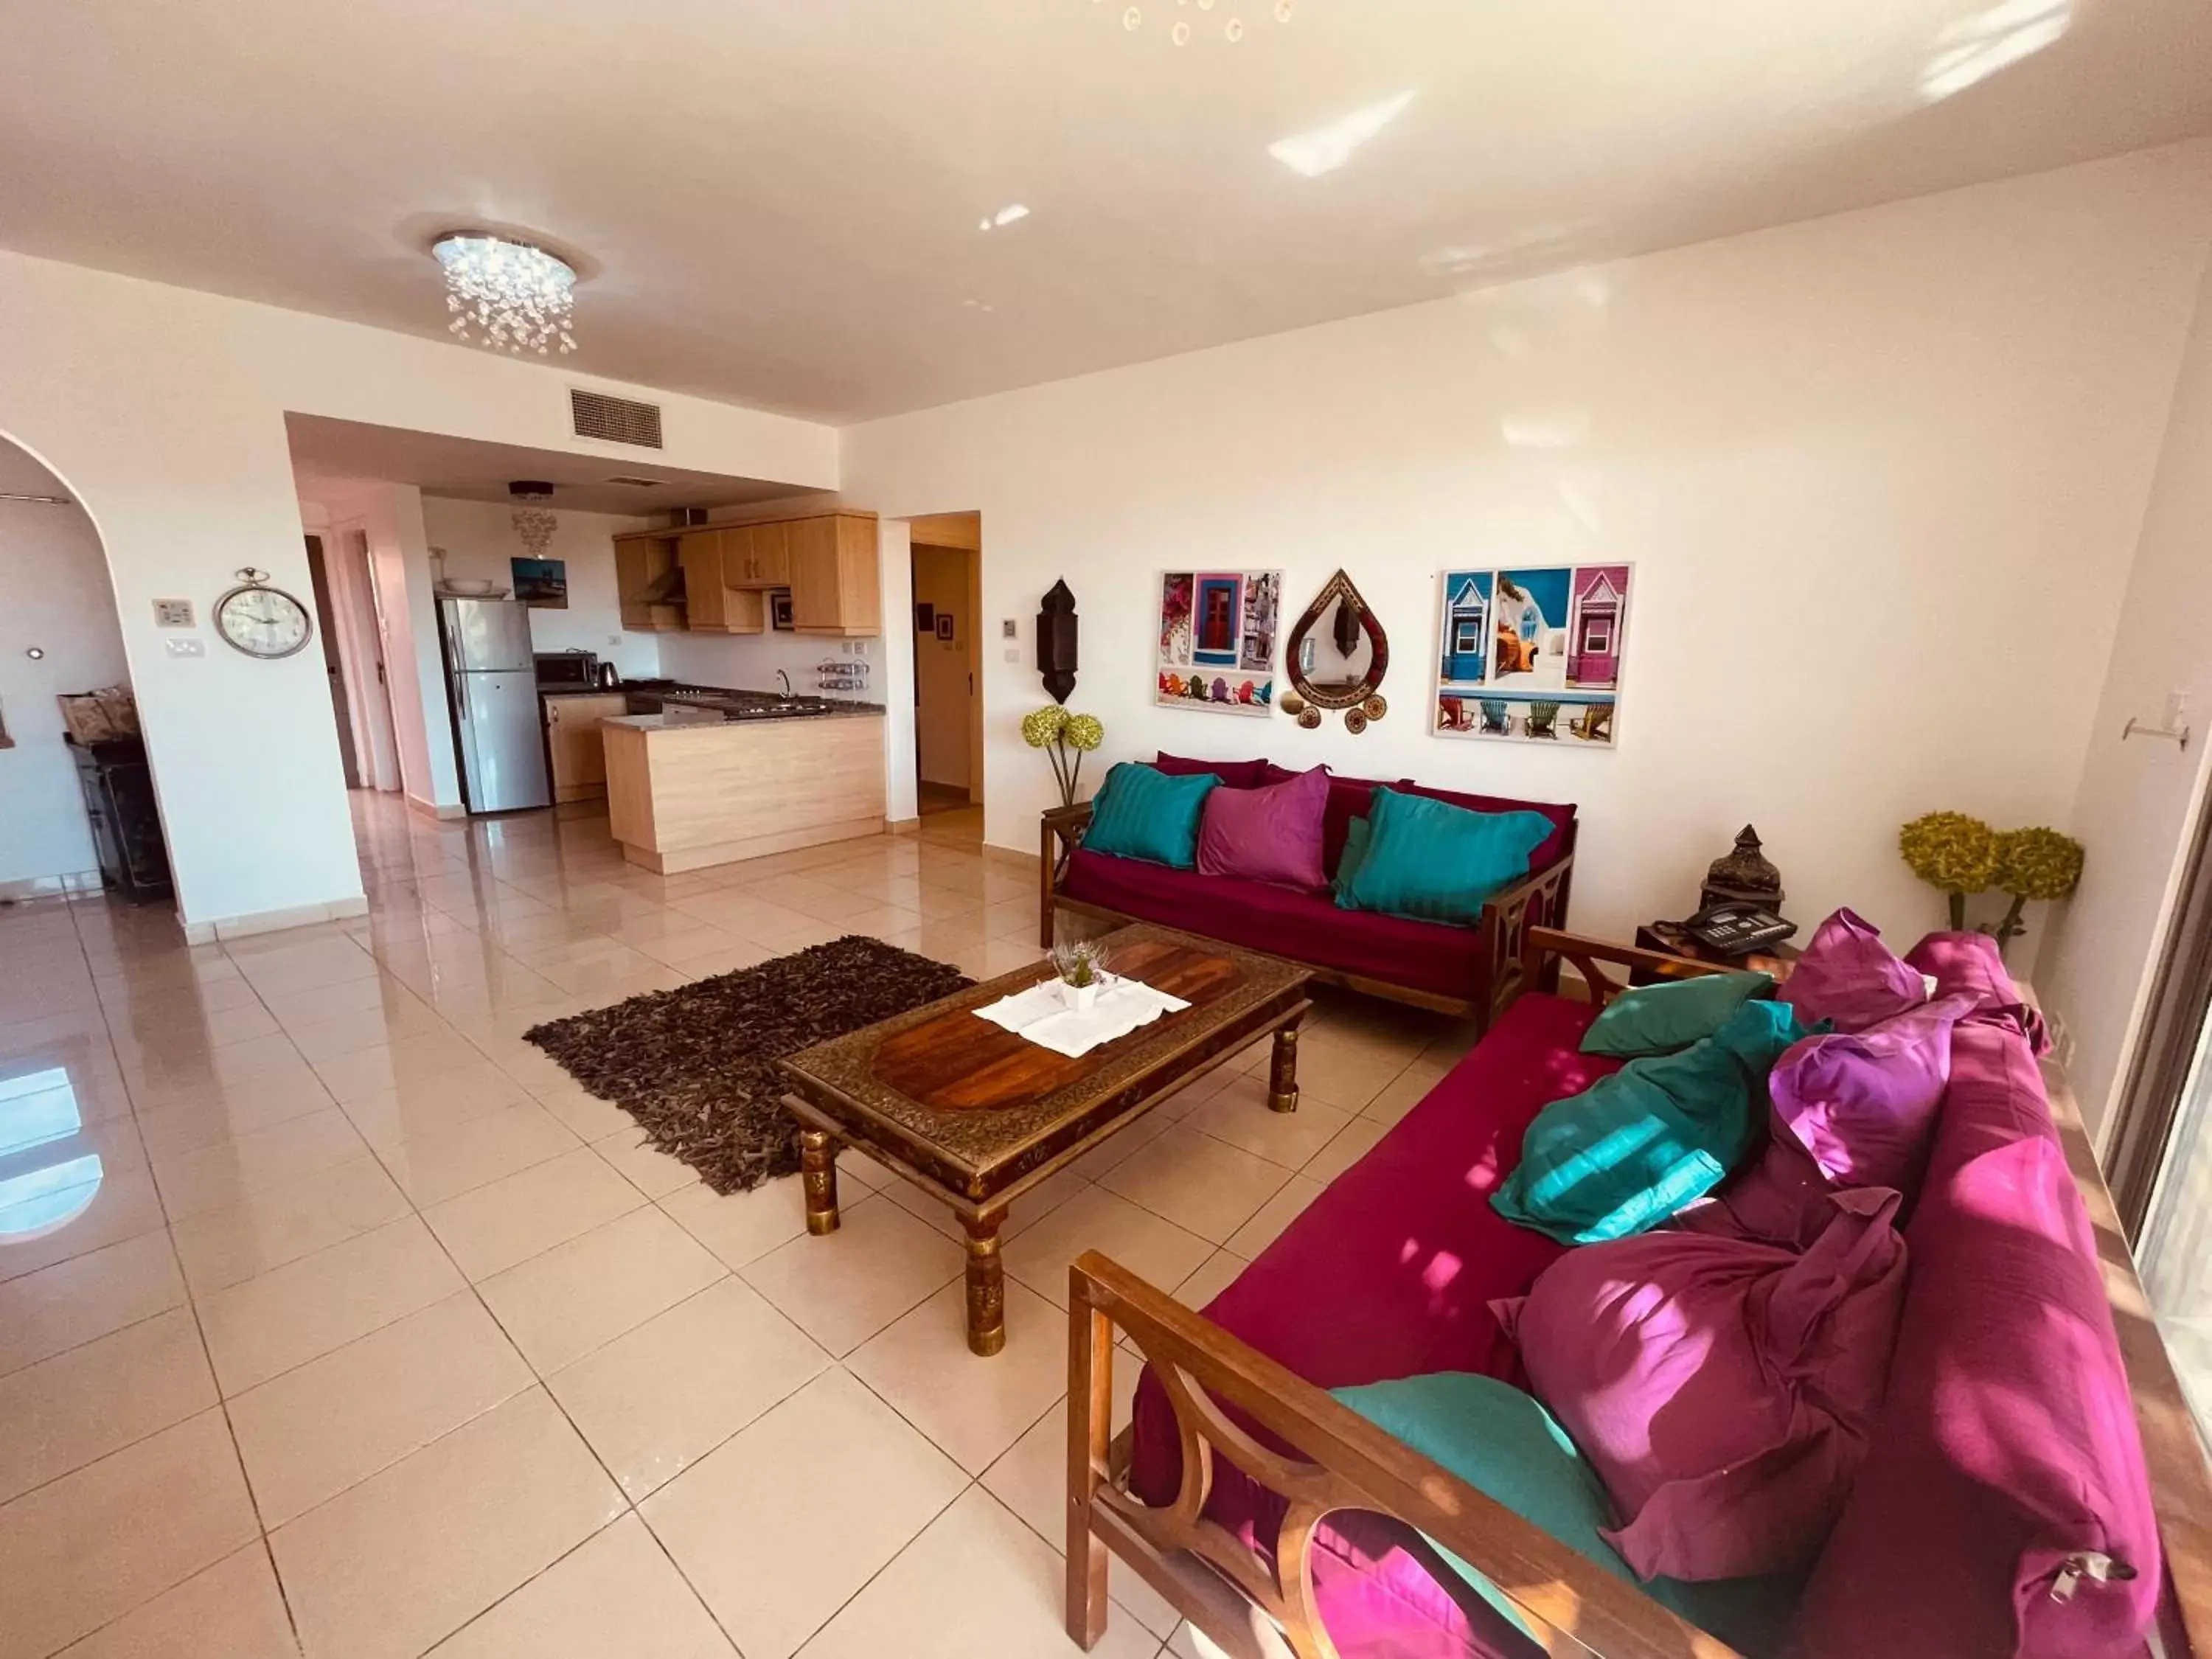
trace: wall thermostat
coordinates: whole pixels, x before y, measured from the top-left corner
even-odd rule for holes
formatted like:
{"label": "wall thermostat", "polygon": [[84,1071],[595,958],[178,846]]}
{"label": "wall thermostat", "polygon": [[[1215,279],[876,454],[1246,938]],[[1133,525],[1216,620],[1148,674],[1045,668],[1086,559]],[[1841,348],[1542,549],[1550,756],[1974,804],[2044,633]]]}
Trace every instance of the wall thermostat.
{"label": "wall thermostat", "polygon": [[1019,636],[1018,630],[1018,622],[1015,619],[1006,619],[1002,622],[1002,638],[1009,640],[1018,640]]}
{"label": "wall thermostat", "polygon": [[191,599],[158,599],[153,601],[155,626],[165,629],[189,629],[194,626],[194,607]]}

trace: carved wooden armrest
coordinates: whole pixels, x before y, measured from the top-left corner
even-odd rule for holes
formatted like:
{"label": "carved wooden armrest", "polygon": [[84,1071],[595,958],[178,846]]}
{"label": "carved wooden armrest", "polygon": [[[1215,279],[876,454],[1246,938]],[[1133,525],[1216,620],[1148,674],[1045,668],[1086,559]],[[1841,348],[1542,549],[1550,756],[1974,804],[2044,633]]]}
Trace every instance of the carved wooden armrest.
{"label": "carved wooden armrest", "polygon": [[1541,983],[1553,988],[1536,975],[1544,964],[1528,955],[1528,934],[1535,926],[1556,926],[1561,920],[1575,857],[1571,852],[1545,867],[1491,895],[1483,906],[1484,950],[1489,975],[1485,1016],[1486,1027],[1522,992]]}
{"label": "carved wooden armrest", "polygon": [[1729,971],[1725,966],[1583,937],[1548,927],[1529,927],[1524,948],[1524,977],[1534,976],[1548,957],[1561,959],[1574,965],[1589,987],[1589,1000],[1601,1008],[1629,987],[1626,975],[1617,981],[1604,971],[1601,963],[1649,972],[1663,978],[1692,977]]}
{"label": "carved wooden armrest", "polygon": [[[1087,1650],[1103,1635],[1106,1609],[1106,1550],[1109,1547],[1231,1654],[1258,1655],[1285,1647],[1299,1659],[1336,1659],[1314,1602],[1311,1558],[1314,1536],[1327,1515],[1344,1508],[1395,1516],[1478,1568],[1511,1601],[1553,1655],[1593,1655],[1598,1659],[1737,1659],[1732,1650],[1390,1436],[1328,1395],[1094,1251],[1071,1266],[1067,1621],[1070,1636]],[[1171,1505],[1152,1509],[1124,1490],[1109,1441],[1115,1326],[1127,1332],[1164,1384],[1174,1410],[1182,1457],[1181,1486]],[[1218,1455],[1289,1501],[1268,1560],[1204,1514]],[[1227,1405],[1298,1450],[1288,1456],[1261,1443],[1224,1413]],[[1256,1632],[1223,1581],[1266,1617]]]}

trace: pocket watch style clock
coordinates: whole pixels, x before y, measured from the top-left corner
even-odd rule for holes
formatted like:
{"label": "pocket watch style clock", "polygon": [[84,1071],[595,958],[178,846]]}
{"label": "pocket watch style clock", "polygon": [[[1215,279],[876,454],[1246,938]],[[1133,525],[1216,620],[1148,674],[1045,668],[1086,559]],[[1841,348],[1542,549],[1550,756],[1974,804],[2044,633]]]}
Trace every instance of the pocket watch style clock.
{"label": "pocket watch style clock", "polygon": [[266,586],[267,573],[246,567],[237,573],[241,585],[224,592],[214,605],[214,621],[222,640],[241,653],[264,660],[289,657],[304,648],[312,635],[312,619],[306,607],[290,593]]}

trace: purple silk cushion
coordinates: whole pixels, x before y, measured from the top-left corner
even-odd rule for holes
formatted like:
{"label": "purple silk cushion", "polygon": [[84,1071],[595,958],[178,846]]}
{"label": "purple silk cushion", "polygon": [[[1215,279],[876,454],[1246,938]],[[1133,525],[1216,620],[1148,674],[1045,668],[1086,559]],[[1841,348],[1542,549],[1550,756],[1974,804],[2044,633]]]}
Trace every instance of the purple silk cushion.
{"label": "purple silk cushion", "polygon": [[[1807,1589],[1791,1632],[1794,1659],[1864,1659],[1864,1656],[1971,1656],[1977,1659],[2114,1659],[2140,1654],[2160,1596],[2161,1556],[2142,1448],[2089,1217],[2069,1171],[2030,1045],[2008,1023],[1971,1016],[1954,1030],[1952,1070],[1918,1205],[1907,1231],[1912,1275],[1887,1390],[1865,1464]],[[2104,1582],[2085,1576],[2064,1601],[2051,1594],[2069,1554],[2104,1554],[2119,1568]]]}
{"label": "purple silk cushion", "polygon": [[1837,911],[1820,925],[1812,940],[1776,997],[1796,1007],[1802,1023],[1808,1028],[1826,1020],[1838,1031],[1860,1031],[1925,1001],[1926,988],[1919,972],[1891,953],[1873,926],[1847,908]]}
{"label": "purple silk cushion", "polygon": [[1794,1139],[1835,1188],[1886,1187],[1904,1194],[1908,1205],[1917,1187],[1940,1102],[1949,1075],[1953,1025],[1973,1007],[1971,998],[1957,994],[1923,1004],[1860,1032],[1814,1036],[1787,1050],[1769,1077],[1774,1137]]}
{"label": "purple silk cushion", "polygon": [[2027,1004],[2005,967],[1996,941],[1985,933],[1942,931],[1925,937],[1905,958],[1909,966],[1936,981],[1935,995],[1963,994],[1974,999],[1973,1018],[2008,1021],[2022,1032],[2039,1057],[2049,1051],[2050,1041],[2041,1017]]}
{"label": "purple silk cushion", "polygon": [[1166,775],[1191,775],[1212,774],[1219,778],[1224,787],[1248,790],[1261,786],[1270,763],[1264,760],[1237,761],[1207,761],[1179,757],[1160,751],[1154,763],[1155,769]]}
{"label": "purple silk cushion", "polygon": [[1322,866],[1322,830],[1330,780],[1326,767],[1318,766],[1282,782],[1251,789],[1214,789],[1206,799],[1197,848],[1197,868],[1203,876],[1224,876],[1317,890],[1326,884]]}
{"label": "purple silk cushion", "polygon": [[1893,1226],[1897,1194],[1863,1189],[1835,1196],[1826,1227],[1806,1252],[1694,1231],[1661,1231],[1572,1250],[1545,1271],[1525,1298],[1498,1306],[1518,1344],[1534,1389],[1598,1473],[1625,1523],[1604,1534],[1639,1576],[1708,1580],[1788,1571],[1814,1559],[1848,1496],[1880,1401],[1905,1286],[1905,1248]]}

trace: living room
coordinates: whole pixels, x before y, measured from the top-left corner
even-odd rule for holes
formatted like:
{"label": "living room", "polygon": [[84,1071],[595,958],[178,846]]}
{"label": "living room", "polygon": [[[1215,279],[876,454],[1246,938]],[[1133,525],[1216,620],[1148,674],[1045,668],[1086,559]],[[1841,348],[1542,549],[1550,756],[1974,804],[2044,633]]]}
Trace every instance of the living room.
{"label": "living room", "polygon": [[[1450,6],[853,3],[799,18],[665,5],[506,20],[240,4],[216,23],[96,5],[28,15],[0,216],[0,1577],[38,1587],[0,1654],[1069,1652],[1070,1267],[1096,1250],[1198,1316],[1413,1121],[1464,1098],[1563,981],[1587,1024],[1607,980],[1675,974],[1552,935],[1746,966],[1676,927],[1717,900],[1788,919],[1753,963],[1788,984],[1848,910],[1915,970],[1923,935],[2002,925],[2057,1136],[2094,1148],[2106,1183],[2182,1387],[2212,1376],[2212,1304],[2191,1198],[2212,1180],[2212,1134],[2191,1066],[2204,1025],[2203,724],[2212,701],[2212,16],[2192,0],[1821,4],[1683,21],[1591,6],[1510,21]],[[298,648],[259,650],[217,614],[235,593],[313,596],[301,535],[365,524],[415,486],[368,460],[303,521],[305,431],[321,428],[727,486],[695,523],[640,505],[553,546],[599,586],[567,635],[636,672],[777,695],[774,669],[842,655],[871,675],[866,825],[653,868],[604,816],[462,816],[434,634],[431,540],[508,550],[507,502],[437,501],[404,534],[420,647],[404,659],[425,790],[346,771],[311,601]],[[873,624],[744,641],[620,621],[612,539],[718,532],[815,514],[869,524]],[[106,896],[32,812],[75,804],[56,697],[123,675],[136,713],[175,908]],[[1355,895],[1344,847],[1420,800],[1485,820],[1551,809],[1554,834],[1437,914]],[[1128,926],[1212,940],[1201,961],[1131,937],[1091,965],[1166,1000],[1079,1056],[981,1019],[900,1024]],[[1252,878],[1308,908],[1213,912],[1206,824],[1304,778],[1295,865]],[[1104,1520],[1106,1652],[1237,1647],[1140,1569]],[[933,815],[913,689],[924,653],[973,665],[969,810]],[[495,349],[447,242],[522,261],[547,354]],[[1182,777],[1183,840],[1117,859],[1085,813],[1115,768],[1121,795]],[[1488,1561],[1506,1601],[1597,1651],[1693,1651],[1675,1626],[1583,1625]],[[922,623],[914,550],[957,517],[975,586]],[[580,432],[577,390],[656,411],[654,449]],[[1522,1651],[1453,1582],[1437,1652]],[[2203,1614],[2172,1531],[2130,1582]],[[2204,1490],[2146,1434],[2147,1503]],[[915,1099],[1014,1127],[921,1140]],[[2059,879],[2016,878],[1996,848],[2077,848]],[[641,753],[708,740],[658,712],[625,716]],[[1414,1651],[1408,1626],[1342,1627],[1344,1652]],[[1140,1368],[1127,1325],[1105,1413],[1121,1430]],[[809,771],[805,760],[738,763],[751,795]],[[2153,1419],[2124,1306],[2124,1396]],[[1293,1641],[1302,1616],[1255,1595],[1267,1639]],[[1041,1129],[1032,1102],[1115,1083]],[[1960,813],[1924,857],[1902,828]],[[1234,1319],[1221,1332],[1316,1381]]]}

